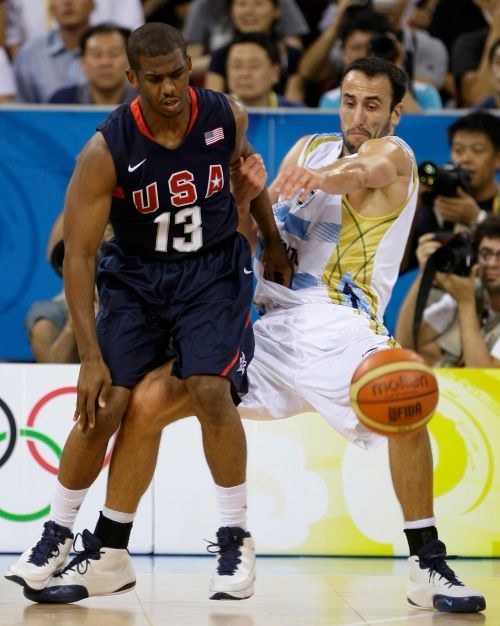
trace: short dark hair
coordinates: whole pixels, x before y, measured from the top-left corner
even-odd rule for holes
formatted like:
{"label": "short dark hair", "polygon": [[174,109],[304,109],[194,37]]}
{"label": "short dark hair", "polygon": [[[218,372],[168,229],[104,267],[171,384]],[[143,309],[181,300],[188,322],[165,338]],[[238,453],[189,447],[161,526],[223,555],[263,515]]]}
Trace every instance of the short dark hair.
{"label": "short dark hair", "polygon": [[409,80],[406,72],[390,62],[380,57],[366,57],[354,61],[345,67],[342,73],[340,84],[342,90],[342,85],[345,78],[351,71],[359,71],[370,77],[385,75],[389,79],[392,89],[391,110],[401,102],[408,88]]}
{"label": "short dark hair", "polygon": [[500,239],[500,214],[490,214],[481,222],[475,227],[473,234],[473,247],[476,253],[482,240],[486,237],[496,239]]}
{"label": "short dark hair", "polygon": [[186,59],[186,44],[180,32],[176,29],[168,24],[157,22],[149,22],[141,26],[132,32],[127,42],[127,54],[131,68],[136,72],[140,70],[140,56],[155,57],[171,54],[179,48]]}
{"label": "short dark hair", "polygon": [[391,25],[388,19],[383,15],[370,10],[360,10],[343,20],[340,29],[339,38],[343,47],[351,34],[358,31],[368,33],[380,33],[391,30]]}
{"label": "short dark hair", "polygon": [[228,52],[235,45],[239,44],[252,43],[257,45],[265,51],[269,59],[273,65],[280,65],[281,61],[280,52],[276,40],[270,36],[263,33],[255,32],[253,33],[245,33],[237,34],[230,43],[228,47]]}
{"label": "short dark hair", "polygon": [[450,125],[447,130],[449,145],[451,146],[456,133],[460,131],[471,132],[479,132],[487,136],[493,145],[496,151],[500,150],[500,120],[495,114],[480,110],[461,116]]}
{"label": "short dark hair", "polygon": [[488,57],[490,65],[491,63],[492,65],[494,58],[495,54],[497,50],[500,46],[500,38],[497,38],[492,45],[489,51]]}
{"label": "short dark hair", "polygon": [[130,29],[118,25],[111,22],[105,22],[90,27],[83,33],[80,39],[80,48],[82,56],[85,53],[88,41],[92,36],[100,34],[118,33],[123,39],[126,46],[127,40],[131,33]]}

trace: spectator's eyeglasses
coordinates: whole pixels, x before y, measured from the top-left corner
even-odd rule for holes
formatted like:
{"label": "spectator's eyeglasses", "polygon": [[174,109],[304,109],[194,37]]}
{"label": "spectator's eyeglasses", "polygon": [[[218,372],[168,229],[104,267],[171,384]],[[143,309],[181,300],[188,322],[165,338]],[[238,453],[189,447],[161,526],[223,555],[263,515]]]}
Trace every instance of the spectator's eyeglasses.
{"label": "spectator's eyeglasses", "polygon": [[478,252],[478,256],[481,261],[486,262],[490,261],[491,258],[494,257],[497,263],[500,263],[500,250],[495,252],[491,250],[487,249],[480,249]]}

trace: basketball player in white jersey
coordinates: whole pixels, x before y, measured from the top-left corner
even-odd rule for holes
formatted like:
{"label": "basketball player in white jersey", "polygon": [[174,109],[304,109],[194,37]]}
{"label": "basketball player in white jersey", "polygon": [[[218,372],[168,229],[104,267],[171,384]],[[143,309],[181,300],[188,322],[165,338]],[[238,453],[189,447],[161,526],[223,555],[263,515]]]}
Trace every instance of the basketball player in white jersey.
{"label": "basketball player in white jersey", "polygon": [[[277,419],[317,410],[345,438],[366,450],[377,446],[384,438],[364,428],[351,409],[348,390],[352,373],[368,353],[395,345],[382,320],[399,268],[414,215],[417,198],[417,177],[415,159],[410,147],[392,134],[402,115],[402,100],[407,87],[407,76],[387,61],[373,57],[356,61],[345,69],[341,85],[341,135],[317,135],[301,139],[285,158],[271,190],[277,200],[274,207],[275,218],[294,265],[294,275],[289,288],[266,281],[262,275],[258,242],[255,271],[259,279],[255,299],[263,315],[254,325],[256,352],[249,369],[249,391],[238,406],[242,417],[254,419]],[[438,538],[433,510],[431,449],[427,430],[389,438],[389,456],[393,484],[404,514],[404,527],[410,550],[407,600],[412,607],[451,612],[476,612],[485,609],[484,596],[463,584],[446,564],[446,547]],[[113,454],[105,511],[118,529],[126,521],[129,525],[153,475],[161,430],[166,424],[193,413],[183,382],[169,375],[171,363],[148,375],[136,388]],[[71,562],[65,570],[49,579],[46,588],[36,593],[25,588],[25,596],[36,602],[70,602],[92,595],[109,594],[120,590],[119,571],[110,576],[116,554],[124,551],[127,545],[110,547],[96,541],[94,552],[78,557],[79,563]],[[227,598],[247,597],[255,574],[253,551],[244,542],[235,548],[234,568],[222,572],[220,566],[212,582],[211,597],[217,597],[218,583],[223,579]],[[249,239],[256,238],[250,216],[240,218]],[[247,503],[228,492],[234,511]],[[50,571],[50,554],[45,571]]]}

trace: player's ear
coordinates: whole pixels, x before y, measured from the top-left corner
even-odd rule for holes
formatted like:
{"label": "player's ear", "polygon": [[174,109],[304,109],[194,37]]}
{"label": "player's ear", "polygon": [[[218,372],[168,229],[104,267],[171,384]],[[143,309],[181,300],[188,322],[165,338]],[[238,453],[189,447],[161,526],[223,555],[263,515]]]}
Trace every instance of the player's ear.
{"label": "player's ear", "polygon": [[139,84],[137,75],[135,71],[131,68],[129,67],[126,71],[126,75],[129,82],[133,87],[137,88]]}
{"label": "player's ear", "polygon": [[393,109],[391,113],[391,120],[393,127],[397,126],[399,123],[402,115],[403,109],[403,103],[401,102],[397,104],[396,104]]}

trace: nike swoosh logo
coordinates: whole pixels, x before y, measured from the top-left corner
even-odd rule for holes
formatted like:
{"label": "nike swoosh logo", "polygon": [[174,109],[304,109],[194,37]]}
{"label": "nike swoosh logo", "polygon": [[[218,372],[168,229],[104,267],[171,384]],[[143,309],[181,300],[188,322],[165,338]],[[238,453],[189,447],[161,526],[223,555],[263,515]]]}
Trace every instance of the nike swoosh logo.
{"label": "nike swoosh logo", "polygon": [[128,165],[128,172],[133,172],[141,166],[147,159],[145,157],[145,159],[138,163],[134,166]]}
{"label": "nike swoosh logo", "polygon": [[244,267],[243,272],[246,274],[251,274],[254,272],[251,270],[249,270],[245,268]]}

